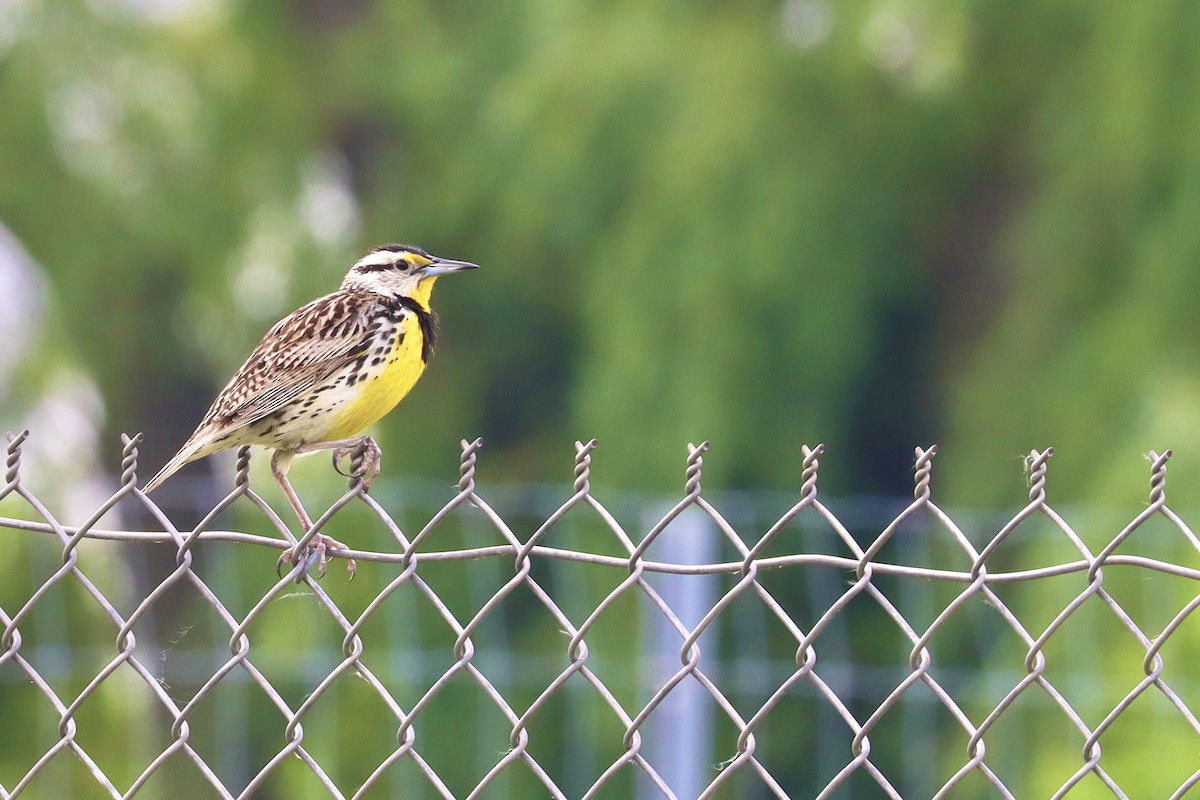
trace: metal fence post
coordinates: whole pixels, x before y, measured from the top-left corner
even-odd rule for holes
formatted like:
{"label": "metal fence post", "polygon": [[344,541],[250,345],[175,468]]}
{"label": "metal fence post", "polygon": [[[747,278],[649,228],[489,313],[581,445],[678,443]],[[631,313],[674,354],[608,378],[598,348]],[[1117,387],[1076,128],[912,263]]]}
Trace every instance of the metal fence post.
{"label": "metal fence post", "polygon": [[[643,730],[646,756],[680,800],[698,797],[716,773],[711,749],[714,707],[710,697],[695,680],[684,679],[649,718]],[[681,666],[682,638],[672,624],[648,603],[642,631],[643,679],[643,701],[667,682]],[[717,532],[709,519],[701,514],[683,514],[673,522],[648,552],[653,559],[682,564],[704,564],[716,559]],[[710,575],[654,575],[650,582],[683,623],[693,628],[718,600],[717,579]],[[662,793],[643,775],[639,782],[638,797],[648,800],[662,800]],[[706,674],[716,679],[717,662],[710,658],[701,662]],[[647,529],[655,524],[662,514],[649,513],[645,515]]]}

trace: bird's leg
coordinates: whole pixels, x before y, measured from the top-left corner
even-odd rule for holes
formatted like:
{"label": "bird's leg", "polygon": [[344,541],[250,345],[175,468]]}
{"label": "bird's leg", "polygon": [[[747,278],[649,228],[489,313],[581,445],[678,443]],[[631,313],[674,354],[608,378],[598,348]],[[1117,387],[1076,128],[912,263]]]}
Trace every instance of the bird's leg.
{"label": "bird's leg", "polygon": [[[313,524],[298,496],[287,477],[287,473],[295,453],[278,449],[272,457],[271,466],[272,473],[279,483],[298,518],[305,535],[311,530]],[[326,535],[318,533],[308,547],[304,558],[305,562],[297,578],[297,583],[316,562],[318,578],[324,577],[328,564],[327,552],[329,548],[347,549],[345,545]],[[277,574],[280,574],[283,565],[292,561],[294,551],[290,548],[285,550],[277,561]],[[356,570],[356,560],[347,558],[347,567],[352,580]]]}
{"label": "bird's leg", "polygon": [[287,476],[294,453],[282,450],[276,450],[273,455],[271,462],[271,470],[273,475],[280,484],[294,511],[297,515],[305,533],[312,528],[312,522],[290,482]]}
{"label": "bird's leg", "polygon": [[[331,448],[334,468],[341,474],[354,479],[361,479],[364,492],[368,491],[381,470],[382,451],[372,437],[363,436],[299,446],[295,452],[298,454]],[[351,469],[348,474],[341,471],[338,462],[347,457],[352,457]]]}

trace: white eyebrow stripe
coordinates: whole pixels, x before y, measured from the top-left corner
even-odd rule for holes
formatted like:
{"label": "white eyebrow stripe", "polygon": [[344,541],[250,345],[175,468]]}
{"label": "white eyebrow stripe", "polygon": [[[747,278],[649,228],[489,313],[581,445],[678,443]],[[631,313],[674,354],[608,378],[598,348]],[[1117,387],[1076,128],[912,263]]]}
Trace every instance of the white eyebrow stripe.
{"label": "white eyebrow stripe", "polygon": [[402,257],[402,253],[390,251],[379,251],[370,253],[360,259],[354,264],[354,268],[375,268],[392,266]]}

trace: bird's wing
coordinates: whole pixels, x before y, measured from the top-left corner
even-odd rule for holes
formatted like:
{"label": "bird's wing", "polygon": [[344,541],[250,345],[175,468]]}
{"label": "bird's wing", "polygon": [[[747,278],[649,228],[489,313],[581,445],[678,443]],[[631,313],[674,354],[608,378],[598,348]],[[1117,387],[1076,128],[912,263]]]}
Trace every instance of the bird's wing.
{"label": "bird's wing", "polygon": [[216,398],[202,421],[177,453],[142,490],[148,493],[185,464],[228,446],[225,441],[230,434],[267,416],[285,406],[355,361],[364,358],[371,341],[373,311],[378,307],[374,296],[363,292],[339,291],[313,301],[295,311],[274,325]]}
{"label": "bird's wing", "polygon": [[364,293],[340,291],[313,301],[292,313],[274,325],[217,397],[192,438],[203,432],[204,438],[210,441],[261,419],[278,410],[363,356],[370,342],[372,297]]}

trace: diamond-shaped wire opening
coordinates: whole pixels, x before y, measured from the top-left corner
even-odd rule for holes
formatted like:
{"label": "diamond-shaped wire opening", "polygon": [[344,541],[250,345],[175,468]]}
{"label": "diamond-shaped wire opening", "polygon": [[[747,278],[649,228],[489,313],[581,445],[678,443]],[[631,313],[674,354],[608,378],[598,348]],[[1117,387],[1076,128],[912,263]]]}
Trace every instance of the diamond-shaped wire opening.
{"label": "diamond-shaped wire opening", "polygon": [[559,684],[555,691],[528,712],[526,729],[529,736],[529,751],[543,766],[568,797],[580,797],[591,787],[609,765],[619,759],[626,751],[623,742],[626,726],[582,672],[575,671]]}
{"label": "diamond-shaped wire opening", "polygon": [[[576,630],[591,619],[585,638],[588,648],[586,663],[604,677],[609,686],[627,708],[636,701],[637,676],[631,674],[628,665],[638,654],[643,623],[643,604],[636,589],[621,592],[612,599],[607,599],[629,576],[628,571],[573,562],[554,561],[536,558],[532,575],[551,597]],[[548,652],[563,665],[569,663],[568,649],[571,639],[564,628],[559,627],[560,633],[551,638]],[[547,643],[529,643],[540,651]]]}
{"label": "diamond-shaped wire opening", "polygon": [[1200,647],[1196,646],[1200,639],[1200,599],[1194,596],[1178,612],[1178,621],[1172,621],[1173,628],[1168,635],[1165,631],[1153,631],[1156,643],[1161,644],[1158,653],[1162,660],[1164,669],[1162,677],[1170,686],[1178,699],[1192,715],[1189,725],[1200,715],[1200,681],[1196,676],[1194,666],[1200,658]]}
{"label": "diamond-shaped wire opening", "polygon": [[[223,679],[197,699],[188,714],[189,743],[229,790],[235,794],[245,787],[253,775],[270,761],[284,741],[284,720],[276,706],[250,678],[241,667],[235,667]],[[196,652],[179,658],[192,663],[176,671],[181,675],[168,684],[172,695],[181,706],[185,705],[228,658],[228,651],[215,647],[206,653]],[[252,664],[257,652],[253,646],[249,654]]]}
{"label": "diamond-shaped wire opening", "polygon": [[[397,740],[385,732],[395,731],[399,724],[397,717],[371,684],[349,669],[335,679],[320,697],[305,712],[301,719],[304,729],[306,750],[326,771],[338,786],[348,791],[365,783],[377,765],[383,763],[397,747]],[[426,726],[418,725],[423,734]]]}
{"label": "diamond-shaped wire opening", "polygon": [[979,769],[974,769],[958,777],[954,782],[947,796],[952,797],[1004,800],[1008,798],[1023,796],[1012,791],[1012,786],[1006,783],[998,788],[994,782],[994,778],[987,775]]}
{"label": "diamond-shaped wire opening", "polygon": [[331,788],[305,761],[294,756],[288,756],[273,765],[268,777],[271,787],[282,797],[310,797],[317,798],[338,796],[336,786]]}
{"label": "diamond-shaped wire opening", "polygon": [[[204,800],[208,798],[219,798],[223,796],[220,790],[212,785],[197,764],[183,753],[175,751],[160,761],[138,790],[138,795],[166,797],[178,792],[179,787],[189,787],[189,799]],[[151,759],[145,759],[148,764]]]}
{"label": "diamond-shaped wire opening", "polygon": [[[754,755],[782,787],[793,797],[805,796],[805,788],[823,785],[831,779],[844,763],[844,757],[849,750],[851,736],[811,679],[801,678],[764,714],[754,729],[755,748]],[[738,692],[735,701],[747,719],[761,708],[766,698],[762,692]],[[754,770],[744,765],[739,771],[737,781],[729,786],[760,784],[760,780],[750,777]],[[735,751],[722,742],[719,757],[733,759]],[[731,796],[746,796],[731,789]]]}
{"label": "diamond-shaped wire opening", "polygon": [[[1083,736],[1043,686],[1034,681],[1012,700],[981,735],[986,751],[986,763],[1017,798],[1050,796],[1082,763]],[[1019,681],[997,673],[990,679],[980,678],[991,685],[975,687],[981,697],[1003,697],[1017,686]],[[966,745],[939,755],[938,761],[945,766],[940,774],[950,774],[969,759]],[[983,720],[995,707],[982,700],[963,703],[973,720]],[[1039,765],[1029,754],[1036,750],[1049,756]],[[958,697],[975,698],[974,693],[969,691]]]}
{"label": "diamond-shaped wire opening", "polygon": [[[442,617],[438,607],[423,588],[422,567],[389,590],[366,618],[351,620],[359,623],[358,632],[363,648],[361,660],[385,685],[402,708],[411,709],[427,688],[456,661],[453,652],[456,634]],[[336,647],[340,658],[342,636]],[[395,570],[394,579],[400,576],[401,570]]]}
{"label": "diamond-shaped wire opening", "polygon": [[[120,792],[106,791],[102,783],[83,761],[67,750],[60,750],[50,758],[23,788],[22,796],[41,797],[120,797]],[[14,790],[14,785],[6,787]],[[105,775],[103,780],[110,780]]]}
{"label": "diamond-shaped wire opening", "polygon": [[[898,771],[894,782],[906,797],[934,796],[942,786],[985,785],[991,790],[982,796],[1003,796],[1014,789],[1004,775],[998,773],[988,754],[980,761],[968,746],[976,727],[969,722],[965,722],[947,706],[940,691],[950,691],[943,678],[934,687],[921,680],[912,683],[894,710],[881,718],[873,729],[872,744],[881,747],[899,747],[904,753],[899,760],[906,768]],[[882,766],[893,753],[881,754],[877,762]],[[936,680],[939,676],[931,664],[929,675]],[[913,749],[913,738],[919,738],[922,742]]]}
{"label": "diamond-shaped wire opening", "polygon": [[[510,750],[510,738],[513,722],[468,667],[458,667],[440,686],[414,720],[415,746],[442,778],[456,797],[466,797],[496,767]],[[503,770],[489,785],[502,796],[545,796],[544,786],[526,771]]]}
{"label": "diamond-shaped wire opening", "polygon": [[[621,533],[635,538],[644,521],[640,518],[641,507],[632,507],[629,502],[602,506],[592,497],[590,502],[580,502],[574,506],[545,533],[538,543],[549,548],[557,548],[624,561],[630,557],[630,547],[621,540]],[[538,530],[541,521],[531,520],[532,530]]]}
{"label": "diamond-shaped wire opening", "polygon": [[[748,546],[739,535],[718,512],[701,499],[694,504],[681,508],[664,509],[664,514],[657,522],[649,515],[646,522],[661,528],[643,552],[643,559],[650,562],[663,561],[670,563],[700,563],[741,562],[748,551]],[[643,546],[644,540],[636,543]]]}
{"label": "diamond-shaped wire opening", "polygon": [[[105,766],[106,773],[118,787],[129,787],[144,768],[175,741],[170,731],[173,718],[157,699],[140,676],[130,666],[122,665],[116,669],[81,701],[74,716],[78,729],[75,740]],[[79,666],[85,670],[98,672],[93,663]]]}
{"label": "diamond-shaped wire opening", "polygon": [[1197,595],[1197,589],[1195,581],[1154,568],[1160,565],[1178,565],[1195,569],[1200,568],[1200,553],[1189,539],[1164,517],[1156,516],[1145,521],[1109,555],[1103,567],[1103,587],[1129,616],[1134,624],[1150,635],[1161,631],[1179,609]]}
{"label": "diamond-shaped wire opening", "polygon": [[[1025,651],[1019,656],[1022,661],[1033,645],[1024,643],[1025,636],[1036,641],[1062,614],[1064,609],[1088,587],[1085,571],[1045,577],[1035,582],[1023,581],[988,581],[987,592],[981,592],[977,597],[995,611],[992,615],[982,614],[980,619],[985,628],[976,635],[982,645],[987,649],[1006,645],[1015,637],[1021,641]],[[1025,674],[1024,664],[1017,662],[1012,665]]]}
{"label": "diamond-shaped wire opening", "polygon": [[[1072,535],[1091,548],[1093,556],[1102,544],[1083,537],[1079,533],[1099,529],[1120,530],[1124,521],[1105,515],[1073,512],[1070,517],[1074,526],[1061,527],[1059,521],[1047,515],[1044,510],[1049,506],[1044,505],[1036,509],[1004,535],[1003,539],[987,557],[985,564],[987,572],[992,575],[1025,571],[1065,564],[1078,564],[1082,570],[1086,570],[1085,557],[1072,539]],[[987,536],[996,536],[1006,522],[997,518],[985,525],[971,526],[972,540],[980,551],[988,544]],[[988,533],[979,536],[976,531]]]}
{"label": "diamond-shaped wire opening", "polygon": [[[1196,753],[1200,745],[1200,738],[1167,697],[1152,686],[1138,696],[1098,739],[1103,752],[1102,764],[1113,780],[1132,793],[1153,797],[1168,797],[1197,769]],[[1146,758],[1146,752],[1153,752],[1153,758]]]}
{"label": "diamond-shaped wire opening", "polygon": [[[1129,630],[1114,614],[1102,595],[1094,594],[1085,599],[1046,639],[1042,652],[1046,659],[1045,677],[1059,689],[1079,712],[1094,725],[1118,702],[1128,689],[1144,677],[1143,664],[1146,651],[1135,632]],[[1083,673],[1077,668],[1080,663],[1092,665],[1096,669]]]}
{"label": "diamond-shaped wire opening", "polygon": [[[1105,777],[1101,768],[1092,768],[1082,767],[1069,781],[1063,783],[1061,787],[1056,788],[1054,796],[1060,796],[1067,800],[1090,800],[1094,798],[1117,798],[1124,800],[1129,796],[1122,787],[1116,786]],[[1058,792],[1065,792],[1059,795]]]}
{"label": "diamond-shaped wire opening", "polygon": [[[36,763],[38,756],[48,751],[62,740],[58,730],[59,716],[51,702],[26,675],[14,658],[0,665],[0,686],[4,687],[3,708],[7,719],[21,720],[23,724],[22,737],[37,753],[30,752],[25,748],[8,747],[9,757],[0,761],[0,786],[11,790]],[[13,734],[9,731],[0,742],[5,742]]]}
{"label": "diamond-shaped wire opening", "polygon": [[587,796],[591,800],[627,800],[632,797],[644,797],[665,800],[674,796],[667,791],[633,760],[627,758],[613,764],[617,767],[611,766],[588,790],[588,795],[575,795],[575,797]]}
{"label": "diamond-shaped wire opening", "polygon": [[454,796],[437,775],[431,772],[420,754],[404,746],[398,746],[388,760],[381,763],[366,783],[354,789],[355,797],[371,800],[401,797],[407,800],[421,800],[439,798],[443,800],[451,800]]}
{"label": "diamond-shaped wire opening", "polygon": [[[972,556],[965,552],[961,542],[955,539],[955,529],[948,530],[937,515],[924,508],[919,508],[901,522],[874,555],[871,562],[900,566],[938,569],[961,572],[970,571]],[[864,549],[871,545],[874,537],[879,535],[880,531],[863,530],[854,532]],[[958,533],[968,538],[965,531],[957,529]]]}

